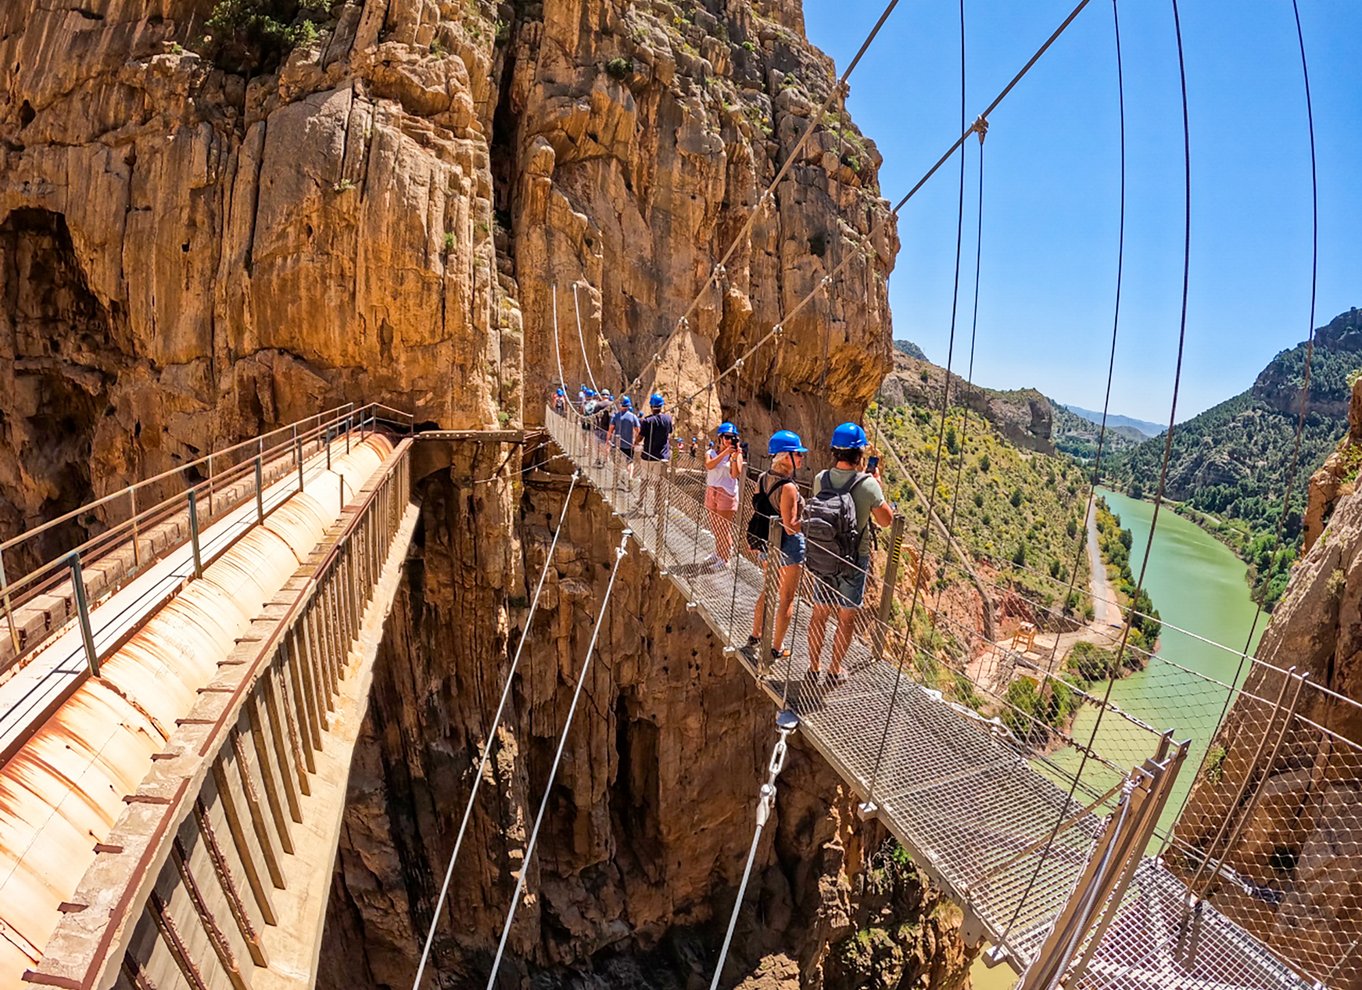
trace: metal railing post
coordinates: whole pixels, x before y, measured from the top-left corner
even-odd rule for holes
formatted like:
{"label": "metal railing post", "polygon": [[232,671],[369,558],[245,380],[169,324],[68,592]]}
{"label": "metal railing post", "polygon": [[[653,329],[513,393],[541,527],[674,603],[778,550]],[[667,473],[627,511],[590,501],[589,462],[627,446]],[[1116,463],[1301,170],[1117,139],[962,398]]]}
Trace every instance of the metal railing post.
{"label": "metal railing post", "polygon": [[353,402],[347,405],[347,411],[345,421],[346,449],[347,455],[351,451],[351,433],[353,429]]}
{"label": "metal railing post", "polygon": [[323,432],[326,456],[326,468],[329,472],[332,468],[331,457],[331,435],[329,429]]}
{"label": "metal railing post", "polygon": [[195,578],[201,578],[203,572],[200,547],[200,538],[197,511],[197,500],[195,491],[191,488],[187,493],[188,501],[188,518],[190,530],[190,538],[194,568]]}
{"label": "metal railing post", "polygon": [[20,643],[18,631],[14,620],[11,601],[3,563],[3,553],[0,551],[0,597],[3,601],[4,612],[9,625],[11,639],[16,655],[20,652]]}
{"label": "metal railing post", "polygon": [[263,522],[264,517],[263,504],[263,467],[261,454],[257,453],[254,464],[255,494],[258,522]]}
{"label": "metal railing post", "polygon": [[769,662],[771,654],[775,613],[779,606],[779,581],[781,542],[784,530],[778,507],[777,514],[770,517],[768,531],[763,583],[765,598],[764,603],[760,652],[757,663],[758,670],[764,668]]}
{"label": "metal railing post", "polygon": [[305,490],[303,460],[301,444],[301,440],[295,437],[294,444],[294,455],[297,469],[300,493]]}
{"label": "metal railing post", "polygon": [[136,487],[129,487],[130,515],[132,534],[132,547],[135,567],[140,567],[139,529],[138,524],[138,513],[136,495]]}
{"label": "metal railing post", "polygon": [[889,624],[892,617],[892,608],[896,586],[901,568],[901,561],[907,518],[900,513],[894,517],[890,531],[889,550],[878,613],[878,623],[874,630],[874,655],[876,660],[882,660]]}
{"label": "metal railing post", "polygon": [[74,553],[68,558],[72,577],[72,585],[76,602],[78,622],[81,636],[91,674],[97,678],[100,674],[100,662],[95,645],[89,615],[89,610],[79,553]]}
{"label": "metal railing post", "polygon": [[208,483],[208,506],[210,520],[213,516],[214,506],[214,487],[213,454],[210,450],[207,459]]}

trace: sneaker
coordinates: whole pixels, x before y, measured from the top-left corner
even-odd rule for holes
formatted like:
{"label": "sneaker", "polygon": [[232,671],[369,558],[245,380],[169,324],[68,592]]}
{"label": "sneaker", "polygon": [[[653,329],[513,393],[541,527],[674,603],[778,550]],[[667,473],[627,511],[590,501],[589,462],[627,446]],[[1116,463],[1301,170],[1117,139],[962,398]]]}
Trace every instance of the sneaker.
{"label": "sneaker", "polygon": [[744,646],[739,647],[739,652],[750,661],[755,661],[757,657],[757,653],[761,642],[760,637],[750,637]]}
{"label": "sneaker", "polygon": [[725,569],[725,563],[716,554],[711,553],[707,559],[701,564],[701,569],[709,572],[719,571]]}
{"label": "sneaker", "polygon": [[804,680],[816,686],[817,683],[820,677],[820,670],[811,666],[805,671]]}
{"label": "sneaker", "polygon": [[829,671],[824,681],[824,685],[826,689],[834,689],[846,683],[847,679],[846,673],[842,671]]}

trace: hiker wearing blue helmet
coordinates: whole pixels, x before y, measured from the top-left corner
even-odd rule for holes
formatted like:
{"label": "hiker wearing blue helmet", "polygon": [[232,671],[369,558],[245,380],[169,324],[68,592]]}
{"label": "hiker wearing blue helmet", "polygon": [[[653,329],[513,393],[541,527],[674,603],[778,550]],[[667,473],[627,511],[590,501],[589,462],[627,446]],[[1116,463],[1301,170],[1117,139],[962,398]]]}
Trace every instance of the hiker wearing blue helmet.
{"label": "hiker wearing blue helmet", "polygon": [[612,419],[615,412],[615,398],[608,389],[602,389],[595,408],[593,423],[595,437],[597,441],[596,456],[596,467],[603,467],[609,451],[609,431]]}
{"label": "hiker wearing blue helmet", "polygon": [[[775,617],[771,652],[768,657],[757,658],[765,616],[766,596],[764,589],[758,598],[754,612],[752,632],[741,652],[751,660],[759,660],[763,667],[788,655],[782,645],[792,617],[794,600],[805,555],[805,542],[801,521],[801,496],[794,476],[807,451],[799,435],[789,430],[779,430],[771,436],[767,447],[772,459],[770,470],[759,478],[753,496],[753,512],[747,531],[748,547],[770,566],[779,565],[777,611]],[[781,529],[779,548],[773,555],[767,545],[771,518],[779,518]]]}
{"label": "hiker wearing blue helmet", "polygon": [[828,620],[835,608],[838,619],[826,684],[834,687],[845,680],[843,665],[863,601],[873,541],[871,522],[882,527],[891,524],[894,514],[879,481],[878,463],[872,463],[870,472],[862,470],[868,444],[864,428],[849,421],[834,428],[830,444],[835,467],[816,474],[805,516],[808,568],[815,578],[813,607],[808,630],[810,672],[817,677]]}
{"label": "hiker wearing blue helmet", "polygon": [[559,386],[556,390],[552,403],[552,407],[555,413],[561,415],[565,415],[567,401],[565,388]]}
{"label": "hiker wearing blue helmet", "polygon": [[581,406],[581,430],[590,432],[599,399],[593,389],[584,387],[582,391],[583,399]]}
{"label": "hiker wearing blue helmet", "polygon": [[745,468],[738,429],[732,422],[723,422],[717,430],[717,441],[711,441],[705,457],[706,478],[705,505],[715,542],[715,551],[706,562],[707,569],[716,570],[727,567],[731,558],[734,540],[734,521],[737,514],[739,481]]}
{"label": "hiker wearing blue helmet", "polygon": [[654,515],[657,510],[657,491],[671,455],[671,436],[674,429],[673,417],[664,412],[665,401],[662,393],[654,392],[649,399],[650,413],[642,419],[640,430],[640,456],[643,475],[641,498],[641,508],[644,515]]}
{"label": "hiker wearing blue helmet", "polygon": [[613,415],[610,424],[608,438],[611,446],[617,446],[627,465],[627,475],[629,480],[624,485],[631,490],[634,474],[634,462],[635,444],[641,424],[640,420],[632,408],[632,401],[629,396],[623,396],[620,400],[620,410]]}

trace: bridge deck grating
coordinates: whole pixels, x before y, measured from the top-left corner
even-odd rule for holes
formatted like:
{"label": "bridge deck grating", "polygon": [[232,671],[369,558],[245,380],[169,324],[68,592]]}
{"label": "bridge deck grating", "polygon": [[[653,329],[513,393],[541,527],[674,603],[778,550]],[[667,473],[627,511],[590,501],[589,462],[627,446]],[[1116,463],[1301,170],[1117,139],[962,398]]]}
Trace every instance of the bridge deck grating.
{"label": "bridge deck grating", "polygon": [[[808,664],[807,628],[812,608],[805,579],[784,644],[792,655],[772,670],[742,662],[768,696],[800,715],[800,731],[861,796],[873,796],[881,820],[949,892],[979,917],[993,940],[1004,942],[1017,969],[1030,964],[1077,882],[1104,821],[1095,813],[1084,814],[1056,838],[1033,885],[1040,853],[1022,854],[1099,793],[1086,778],[1071,802],[1064,773],[1019,747],[1009,734],[952,704],[903,673],[891,714],[897,669],[889,659],[876,659],[864,637],[854,638],[845,665],[848,680],[834,688],[804,679]],[[721,642],[737,648],[746,642],[763,576],[758,564],[738,555],[721,571],[703,566],[715,549],[697,479],[662,478],[647,488],[573,423],[549,413],[549,433],[705,619]],[[1248,934],[1212,909],[1206,915],[1198,958],[1180,962],[1172,955],[1185,888],[1157,859],[1141,862],[1111,930],[1098,948],[1081,988],[1299,990],[1309,987]],[[831,648],[833,618],[824,648],[824,666]],[[885,753],[876,774],[882,735]],[[665,490],[659,516],[657,490]]]}

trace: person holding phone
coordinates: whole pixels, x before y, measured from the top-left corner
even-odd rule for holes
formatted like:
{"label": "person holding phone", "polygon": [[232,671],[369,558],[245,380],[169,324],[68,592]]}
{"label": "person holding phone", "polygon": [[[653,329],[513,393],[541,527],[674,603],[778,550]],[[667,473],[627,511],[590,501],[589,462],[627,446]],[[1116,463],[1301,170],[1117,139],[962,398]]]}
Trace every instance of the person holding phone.
{"label": "person holding phone", "polygon": [[705,505],[715,542],[715,550],[703,565],[710,570],[722,570],[728,566],[732,556],[739,481],[745,468],[738,429],[732,422],[724,422],[718,428],[716,441],[711,442],[705,457],[706,478]]}

